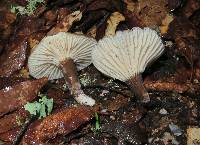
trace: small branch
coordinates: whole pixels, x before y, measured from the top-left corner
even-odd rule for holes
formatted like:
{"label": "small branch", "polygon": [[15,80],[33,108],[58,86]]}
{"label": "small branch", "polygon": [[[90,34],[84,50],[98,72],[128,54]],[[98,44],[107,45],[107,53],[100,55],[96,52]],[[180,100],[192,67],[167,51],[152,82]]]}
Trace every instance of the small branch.
{"label": "small branch", "polygon": [[11,144],[14,145],[19,145],[21,140],[22,140],[22,138],[24,135],[28,127],[34,119],[36,117],[34,116],[30,116],[23,125],[19,133],[16,137],[13,143]]}

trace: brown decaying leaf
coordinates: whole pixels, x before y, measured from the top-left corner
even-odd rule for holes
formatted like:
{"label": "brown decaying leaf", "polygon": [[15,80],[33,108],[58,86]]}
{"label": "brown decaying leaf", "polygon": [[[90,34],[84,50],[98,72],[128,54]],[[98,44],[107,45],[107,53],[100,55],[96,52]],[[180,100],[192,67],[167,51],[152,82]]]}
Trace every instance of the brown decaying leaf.
{"label": "brown decaying leaf", "polygon": [[11,24],[15,21],[16,17],[17,16],[9,11],[0,11],[0,30],[8,28],[10,24]]}
{"label": "brown decaying leaf", "polygon": [[106,21],[108,18],[110,14],[108,12],[101,20],[97,25],[97,27],[96,34],[97,34],[95,38],[97,40],[98,40],[104,37],[105,36],[105,32],[107,25],[107,21]]}
{"label": "brown decaying leaf", "polygon": [[1,39],[0,42],[0,55],[3,50],[4,45]]}
{"label": "brown decaying leaf", "polygon": [[128,98],[125,97],[119,94],[118,94],[114,100],[111,100],[106,103],[108,103],[107,106],[108,111],[111,111],[109,112],[114,111],[115,111],[122,107],[126,105],[128,101]]}
{"label": "brown decaying leaf", "polygon": [[0,117],[7,113],[15,110],[19,107],[27,103],[28,102],[33,100],[37,98],[37,94],[42,87],[43,86],[45,85],[48,80],[47,78],[42,78],[40,79],[31,81],[29,80],[16,85],[7,87],[1,90],[0,91]]}
{"label": "brown decaying leaf", "polygon": [[173,20],[174,19],[172,15],[167,14],[165,18],[162,20],[162,23],[159,27],[161,35],[162,34],[163,34],[167,33],[169,26],[169,25]]}
{"label": "brown decaying leaf", "polygon": [[139,7],[143,8],[139,11],[140,15],[139,15],[141,19],[145,25],[150,27],[153,26],[159,26],[161,23],[163,18],[165,18],[165,17],[168,12],[167,8],[167,4],[166,0],[162,0],[158,1],[157,0],[153,0],[145,1],[147,0],[142,0],[140,4],[139,3]]}
{"label": "brown decaying leaf", "polygon": [[145,86],[145,88],[149,89],[147,90],[163,91],[175,91],[179,93],[181,93],[185,92],[190,88],[189,84],[180,84],[173,82],[167,82],[161,81],[157,80],[159,81],[148,81],[150,82],[146,81],[144,82]]}
{"label": "brown decaying leaf", "polygon": [[134,27],[142,27],[140,28],[144,27],[145,27],[145,26],[142,21],[136,13],[127,11],[124,11],[123,14],[125,16],[127,25],[128,25],[129,29],[133,28]]}
{"label": "brown decaying leaf", "polygon": [[72,26],[73,23],[79,21],[82,17],[82,12],[78,11],[76,11],[66,16],[62,19],[60,23],[59,23],[54,27],[47,33],[48,36],[56,34],[59,32],[65,32],[69,31],[69,30]]}
{"label": "brown decaying leaf", "polygon": [[168,33],[173,36],[174,40],[176,37],[176,36],[185,37],[183,38],[188,37],[192,37],[196,38],[197,37],[196,30],[194,26],[186,17],[182,16],[183,17],[174,17],[173,21],[169,24],[169,26]]}
{"label": "brown decaying leaf", "polygon": [[18,84],[22,82],[27,80],[27,79],[20,77],[0,77],[0,90],[10,86],[13,86]]}
{"label": "brown decaying leaf", "polygon": [[15,139],[18,134],[19,134],[20,130],[20,128],[16,128],[14,129],[0,134],[0,140],[5,141],[7,143],[9,144],[7,145],[11,145],[11,144]]}
{"label": "brown decaying leaf", "polygon": [[63,90],[55,88],[50,88],[49,90],[48,88],[47,95],[49,98],[53,98],[54,108],[59,108],[61,106],[65,105],[65,99],[67,99],[66,95],[67,96],[68,96]]}
{"label": "brown decaying leaf", "polygon": [[199,22],[200,18],[200,10],[196,11],[192,16],[191,18],[190,16],[190,19],[193,24],[193,26],[194,24],[197,29],[198,27],[198,34],[200,34],[200,20]]}
{"label": "brown decaying leaf", "polygon": [[187,141],[187,145],[196,145],[194,144],[198,145],[200,142],[200,128],[196,128],[198,127],[194,128],[196,127],[192,128],[188,128],[187,131],[187,138],[188,136]]}
{"label": "brown decaying leaf", "polygon": [[30,49],[31,53],[33,51],[35,46],[39,44],[39,43],[46,34],[47,33],[35,33],[31,35],[28,40],[29,46],[31,50]]}
{"label": "brown decaying leaf", "polygon": [[181,16],[183,17],[175,17],[175,18],[169,25],[168,34],[170,34],[173,38],[175,41],[177,45],[177,49],[178,53],[179,53],[185,57],[186,59],[191,65],[193,68],[194,61],[198,58],[200,54],[199,47],[199,43],[197,35],[197,30],[193,24],[185,17]]}
{"label": "brown decaying leaf", "polygon": [[45,143],[45,142],[54,138],[57,136],[61,136],[66,135],[76,129],[81,125],[92,118],[94,112],[91,109],[91,108],[83,106],[78,106],[80,107],[75,107],[63,109],[58,112],[46,117],[42,120],[37,121],[30,126],[29,127],[29,128],[23,139],[23,144],[31,144],[34,142],[38,143]]}
{"label": "brown decaying leaf", "polygon": [[40,19],[32,18],[24,18],[26,19],[22,19],[16,31],[17,31],[10,40],[8,45],[6,46],[5,51],[1,56],[0,59],[0,76],[4,76],[3,77],[12,75],[15,72],[21,69],[23,66],[25,62],[27,56],[28,46],[27,47],[28,36],[29,36],[33,33],[38,31],[44,24],[44,20]]}
{"label": "brown decaying leaf", "polygon": [[[184,66],[184,64],[178,63],[177,63],[176,67],[176,71],[172,74],[166,77],[156,78],[154,78],[154,74],[145,78],[144,83],[144,85],[147,90],[156,91],[171,91],[179,93],[186,93],[184,92],[191,93],[198,93],[198,92],[200,88],[198,81],[197,83],[191,83],[190,78],[191,80],[191,75],[193,70],[194,71],[194,75],[193,77],[198,80],[200,80],[200,67],[198,68],[195,67],[194,70],[189,69]],[[159,76],[160,75],[158,71],[156,75],[157,76]]]}
{"label": "brown decaying leaf", "polygon": [[182,9],[182,13],[188,18],[193,15],[194,12],[200,8],[200,2],[197,0],[187,0],[185,5]]}
{"label": "brown decaying leaf", "polygon": [[75,30],[81,31],[85,33],[89,29],[97,23],[98,23],[99,20],[103,20],[102,19],[108,12],[104,10],[99,10],[101,11],[91,11],[87,13],[86,12],[82,19],[82,21],[81,19],[82,23],[80,25],[76,26]]}
{"label": "brown decaying leaf", "polygon": [[124,2],[126,5],[127,10],[131,12],[134,12],[134,10],[136,7],[137,3],[136,3],[131,0],[124,0]]}
{"label": "brown decaying leaf", "polygon": [[189,37],[183,38],[179,36],[178,35],[175,39],[176,45],[177,43],[177,47],[178,53],[179,51],[182,55],[186,56],[185,57],[192,67],[193,67],[194,63],[198,58],[199,60],[200,52],[199,48],[200,44],[199,40],[198,40],[193,37]]}
{"label": "brown decaying leaf", "polygon": [[5,58],[3,62],[0,65],[0,76],[7,77],[14,73],[16,71],[21,69],[24,64],[26,58],[27,52],[27,39],[23,40],[25,39],[15,39],[16,42],[16,40],[18,41],[17,44],[13,44],[13,48],[14,47],[16,48],[12,51],[8,51],[10,52],[8,54],[3,56],[2,58]]}
{"label": "brown decaying leaf", "polygon": [[180,7],[183,2],[183,0],[168,0],[168,7],[170,11],[174,11],[176,9]]}
{"label": "brown decaying leaf", "polygon": [[121,0],[96,0],[92,1],[89,5],[88,4],[87,11],[92,11],[101,9],[105,9],[109,11],[119,11],[119,13],[122,9],[123,4]]}
{"label": "brown decaying leaf", "polygon": [[95,38],[96,37],[96,33],[97,29],[96,25],[95,25],[89,29],[86,34],[88,36]]}
{"label": "brown decaying leaf", "polygon": [[51,23],[55,21],[56,21],[57,17],[57,14],[55,10],[49,10],[44,13],[44,17],[46,20],[47,22],[47,26],[50,22]]}
{"label": "brown decaying leaf", "polygon": [[11,114],[6,115],[0,119],[0,134],[8,131],[21,126],[25,121],[29,114],[27,111],[25,111],[23,107],[21,108],[15,112]]}
{"label": "brown decaying leaf", "polygon": [[107,27],[105,32],[105,36],[112,35],[114,35],[117,27],[120,22],[125,21],[125,17],[120,13],[119,12],[115,12],[111,14],[107,21]]}
{"label": "brown decaying leaf", "polygon": [[[151,0],[145,1],[147,0],[142,0],[138,2],[135,2],[132,6],[132,12],[130,11],[125,10],[123,13],[126,18],[127,23],[128,23],[131,28],[138,25],[141,27],[147,26],[145,27],[151,27],[160,26],[160,25],[162,21],[166,16],[168,12],[167,5],[167,1],[165,0],[161,0],[159,1],[155,0]],[[134,9],[133,7],[134,5]]]}

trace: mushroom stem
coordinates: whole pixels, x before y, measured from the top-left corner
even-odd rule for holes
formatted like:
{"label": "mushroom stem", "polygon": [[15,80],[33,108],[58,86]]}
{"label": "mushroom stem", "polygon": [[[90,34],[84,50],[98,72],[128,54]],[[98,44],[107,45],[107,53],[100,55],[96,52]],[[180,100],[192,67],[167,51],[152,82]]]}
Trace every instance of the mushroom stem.
{"label": "mushroom stem", "polygon": [[95,104],[95,100],[84,94],[84,92],[82,91],[80,83],[78,77],[76,66],[73,60],[71,59],[66,59],[66,60],[61,62],[60,65],[60,67],[63,73],[63,75],[65,79],[65,80],[68,84],[68,86],[72,95],[74,96],[76,101],[81,104],[92,106]]}
{"label": "mushroom stem", "polygon": [[78,75],[77,72],[75,64],[72,59],[68,59],[64,61],[63,60],[60,64],[60,67],[62,70],[64,77],[65,81],[68,83],[68,87],[71,89],[69,90],[73,92],[74,89],[81,89],[79,88],[75,88],[78,86],[74,84],[80,84],[77,76]]}
{"label": "mushroom stem", "polygon": [[131,78],[127,81],[126,82],[126,83],[130,88],[133,93],[141,98],[142,102],[146,103],[150,101],[150,98],[148,93],[143,85],[142,77],[141,74],[139,74]]}

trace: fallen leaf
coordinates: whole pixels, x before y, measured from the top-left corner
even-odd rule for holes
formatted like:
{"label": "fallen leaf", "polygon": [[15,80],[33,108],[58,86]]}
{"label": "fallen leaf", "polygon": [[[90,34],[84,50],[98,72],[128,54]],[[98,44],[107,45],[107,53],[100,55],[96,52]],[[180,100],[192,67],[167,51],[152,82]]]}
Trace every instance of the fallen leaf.
{"label": "fallen leaf", "polygon": [[134,27],[141,27],[141,28],[145,27],[145,23],[144,25],[143,23],[139,16],[134,12],[124,11],[123,14],[125,16],[126,22],[130,30],[131,29]]}
{"label": "fallen leaf", "polygon": [[193,38],[195,37],[189,37],[183,38],[179,36],[178,35],[175,39],[176,45],[177,43],[177,48],[178,52],[180,52],[184,57],[185,55],[185,57],[192,67],[194,67],[194,62],[199,59],[200,52],[199,48],[200,44],[200,41],[196,39]]}
{"label": "fallen leaf", "polygon": [[175,91],[179,93],[183,93],[189,90],[190,88],[189,84],[179,84],[174,82],[158,81],[160,80],[156,81],[147,81],[147,79],[144,83],[145,87],[147,90],[162,91]]}
{"label": "fallen leaf", "polygon": [[20,77],[0,77],[0,90],[13,85],[13,86],[18,84],[22,82],[27,80],[27,79]]}
{"label": "fallen leaf", "polygon": [[125,17],[120,13],[119,12],[115,12],[111,14],[107,21],[107,27],[105,32],[105,36],[114,35],[117,27],[118,26],[120,22],[125,21]]}
{"label": "fallen leaf", "polygon": [[169,26],[168,33],[173,36],[174,40],[176,37],[177,36],[184,37],[184,38],[188,37],[192,37],[197,38],[197,34],[196,30],[194,26],[186,17],[182,16],[183,17],[174,17],[173,21],[169,24]]}
{"label": "fallen leaf", "polygon": [[198,39],[197,32],[195,27],[187,18],[182,16],[183,17],[175,17],[173,21],[169,24],[168,34],[172,36],[172,37],[175,41],[177,46],[177,49],[178,53],[185,57],[189,64],[193,67],[194,62],[198,59],[200,54],[199,47],[199,43],[200,43]]}
{"label": "fallen leaf", "polygon": [[70,28],[71,28],[73,23],[79,21],[82,17],[82,12],[78,11],[76,11],[66,16],[62,19],[60,23],[59,23],[54,27],[47,33],[48,36],[57,34],[59,32],[68,32]]}
{"label": "fallen leaf", "polygon": [[123,2],[120,0],[96,0],[92,1],[89,5],[88,4],[87,11],[92,11],[101,9],[105,9],[109,11],[120,11],[122,10]]}
{"label": "fallen leaf", "polygon": [[49,90],[48,88],[47,94],[48,98],[51,98],[49,99],[53,98],[53,101],[54,105],[53,103],[54,108],[59,108],[61,106],[65,105],[66,101],[66,99],[69,99],[65,96],[68,96],[63,90],[54,88],[50,88]]}
{"label": "fallen leaf", "polygon": [[107,20],[110,15],[108,12],[101,20],[97,25],[96,37],[94,38],[97,40],[99,40],[105,36],[105,32],[107,25]]}
{"label": "fallen leaf", "polygon": [[111,100],[106,103],[108,103],[107,106],[108,111],[113,112],[111,111],[115,111],[124,106],[128,103],[128,98],[125,97],[119,94],[118,94],[114,100]]}
{"label": "fallen leaf", "polygon": [[172,15],[167,14],[166,16],[162,21],[162,23],[159,28],[160,29],[160,33],[163,34],[167,33],[168,31],[169,25],[173,20],[174,19]]}
{"label": "fallen leaf", "polygon": [[15,43],[14,45],[15,49],[12,51],[10,51],[8,55],[4,55],[5,60],[0,64],[0,76],[6,77],[11,75],[12,74],[16,71],[21,69],[24,64],[26,58],[27,52],[26,54],[27,50],[27,39],[23,40],[20,40],[18,39],[17,47]]}
{"label": "fallen leaf", "polygon": [[18,71],[24,66],[26,58],[27,58],[28,45],[27,40],[28,42],[28,37],[33,33],[38,31],[44,25],[44,21],[43,19],[29,18],[25,18],[20,21],[20,23],[17,28],[16,30],[16,34],[13,34],[13,37],[10,38],[10,40],[6,46],[4,53],[1,55],[0,60],[1,64],[0,65],[0,76],[6,77],[11,75],[15,72]]}
{"label": "fallen leaf", "polygon": [[170,11],[173,11],[178,8],[183,4],[183,0],[168,0],[168,7]]}
{"label": "fallen leaf", "polygon": [[0,140],[5,141],[3,142],[9,143],[7,145],[13,144],[12,143],[15,139],[18,134],[19,134],[20,130],[20,128],[16,128],[14,129],[0,134]]}
{"label": "fallen leaf", "polygon": [[107,13],[105,10],[102,10],[98,11],[93,11],[86,13],[85,14],[82,19],[82,21],[81,19],[82,23],[80,25],[76,26],[75,31],[81,31],[85,33],[86,32],[93,26],[97,24],[101,19],[102,21],[102,19],[106,14],[107,16],[108,11]]}
{"label": "fallen leaf", "polygon": [[46,83],[48,79],[46,78],[42,78],[38,80],[29,81],[31,80],[26,81],[16,85],[7,87],[1,90],[0,91],[0,117],[7,113],[15,110],[19,107],[24,105],[28,102],[33,100],[37,98],[37,95],[40,90]]}
{"label": "fallen leaf", "polygon": [[31,144],[34,142],[39,143],[37,144],[44,143],[49,140],[58,136],[66,135],[76,129],[81,125],[92,118],[93,114],[93,111],[88,107],[80,106],[78,107],[66,108],[59,111],[59,112],[52,114],[48,116],[42,120],[39,120],[34,123],[30,126],[23,139],[23,144]]}
{"label": "fallen leaf", "polygon": [[188,69],[189,68],[185,66],[185,61],[181,62],[174,62],[176,63],[174,67],[175,67],[175,70],[166,76],[164,76],[162,75],[162,71],[165,71],[167,68],[165,70],[162,70],[155,72],[151,75],[146,77],[144,81],[144,85],[147,90],[156,91],[168,91],[180,93],[197,93],[200,88],[199,83],[192,83],[191,80],[191,75],[193,70],[194,72],[194,76],[193,74],[194,79],[198,79],[196,80],[198,81],[200,73],[200,68],[196,68],[195,66],[194,70]]}
{"label": "fallen leaf", "polygon": [[21,108],[17,111],[10,114],[6,115],[0,119],[0,134],[3,133],[4,133],[11,130],[15,128],[17,128],[23,125],[26,119],[29,115],[30,114],[26,111],[25,111],[23,107]]}
{"label": "fallen leaf", "polygon": [[35,46],[39,44],[39,43],[46,34],[47,33],[35,33],[31,35],[28,39],[28,43],[31,50],[30,51],[32,52],[34,50]]}
{"label": "fallen leaf", "polygon": [[193,24],[193,26],[194,24],[196,28],[198,28],[197,32],[198,31],[199,34],[200,32],[200,20],[199,22],[200,18],[200,11],[196,11],[190,18],[190,19]]}
{"label": "fallen leaf", "polygon": [[160,25],[162,21],[166,16],[168,12],[167,5],[167,4],[166,0],[161,0],[158,2],[157,0],[153,0],[145,1],[147,0],[143,0],[139,3],[139,7],[143,7],[142,8],[139,12],[140,13],[139,16],[145,25],[150,27],[153,26],[160,26]]}
{"label": "fallen leaf", "polygon": [[126,5],[127,10],[131,12],[134,12],[134,10],[136,7],[137,3],[132,1],[133,0],[124,0],[124,2]]}
{"label": "fallen leaf", "polygon": [[[46,18],[47,24],[48,25],[50,23],[54,22],[55,21],[56,21],[58,15],[56,11],[54,10],[49,10],[45,12],[44,15],[45,20]],[[59,11],[59,10],[58,9],[58,11]]]}
{"label": "fallen leaf", "polygon": [[186,3],[182,9],[182,13],[188,18],[194,14],[200,7],[200,2],[197,0],[187,0]]}
{"label": "fallen leaf", "polygon": [[126,18],[127,22],[130,26],[131,28],[135,26],[136,25],[138,25],[142,27],[151,27],[160,26],[162,21],[166,16],[168,13],[167,5],[167,1],[165,0],[159,0],[161,1],[153,0],[147,0],[149,1],[144,0],[140,0],[140,1],[135,3],[132,12],[130,11],[124,10],[124,12],[123,13]]}
{"label": "fallen leaf", "polygon": [[97,29],[96,25],[95,25],[89,29],[86,34],[88,36],[95,38],[96,37],[96,33]]}
{"label": "fallen leaf", "polygon": [[200,128],[188,128],[187,131],[187,145],[196,145],[194,144],[198,145],[200,142]]}
{"label": "fallen leaf", "polygon": [[0,30],[5,29],[7,29],[9,26],[10,25],[15,21],[16,17],[17,16],[9,11],[0,11]]}

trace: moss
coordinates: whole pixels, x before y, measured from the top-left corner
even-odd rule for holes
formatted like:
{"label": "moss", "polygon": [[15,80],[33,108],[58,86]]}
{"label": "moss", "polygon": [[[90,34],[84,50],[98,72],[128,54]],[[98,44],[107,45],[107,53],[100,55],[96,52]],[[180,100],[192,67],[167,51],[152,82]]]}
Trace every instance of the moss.
{"label": "moss", "polygon": [[33,13],[36,9],[38,4],[44,3],[44,0],[27,0],[28,3],[25,7],[21,6],[17,6],[11,5],[11,12],[16,13],[22,15],[28,15],[29,16],[33,14]]}

